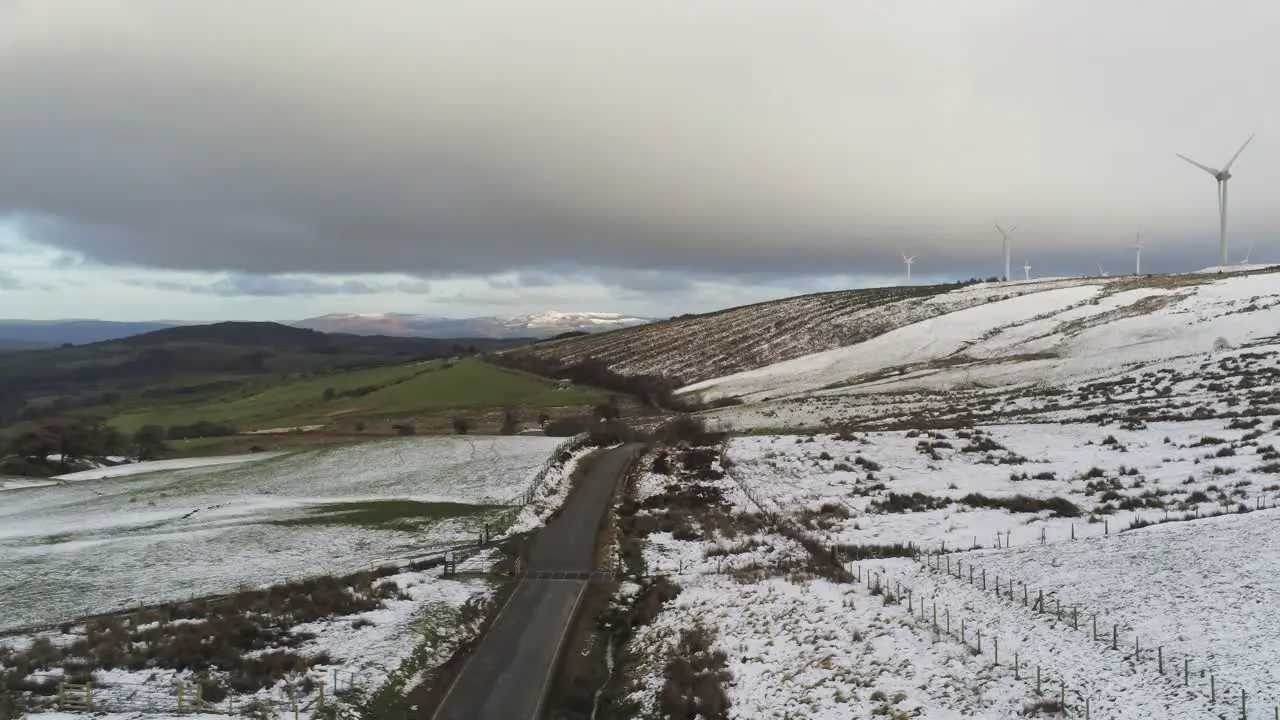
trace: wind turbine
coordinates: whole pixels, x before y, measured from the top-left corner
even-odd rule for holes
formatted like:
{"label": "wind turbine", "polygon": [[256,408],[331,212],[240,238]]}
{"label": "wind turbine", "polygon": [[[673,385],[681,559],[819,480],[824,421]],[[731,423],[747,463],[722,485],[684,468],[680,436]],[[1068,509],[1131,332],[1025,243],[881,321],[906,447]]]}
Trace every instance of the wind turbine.
{"label": "wind turbine", "polygon": [[1135,246],[1135,276],[1141,276],[1141,255],[1142,247],[1141,234],[1140,231],[1136,233]]}
{"label": "wind turbine", "polygon": [[1228,193],[1228,181],[1232,177],[1230,170],[1233,164],[1255,135],[1251,134],[1221,170],[1207,166],[1180,154],[1175,155],[1214,176],[1217,182],[1220,217],[1220,232],[1219,267],[1228,266],[1227,241],[1226,236],[1227,228]]}
{"label": "wind turbine", "polygon": [[1103,269],[1100,263],[1098,265],[1099,273],[1100,277],[1108,277],[1109,273]]}
{"label": "wind turbine", "polygon": [[915,256],[907,256],[904,252],[900,251],[906,268],[906,281],[909,285],[911,281],[911,274],[912,266],[915,260]]}
{"label": "wind turbine", "polygon": [[1251,242],[1245,257],[1239,264],[1242,265],[1248,265],[1253,247],[1253,243]]}
{"label": "wind turbine", "polygon": [[997,222],[995,226],[1002,236],[1003,246],[1004,270],[1004,281],[1008,283],[1011,279],[1010,270],[1011,255],[1010,235],[1017,227],[1012,225],[1007,231],[1001,227]]}
{"label": "wind turbine", "polygon": [[1024,267],[1023,265],[1024,273],[1024,279],[1029,281],[1030,277],[1030,271],[1033,267],[1026,261],[1024,261]]}

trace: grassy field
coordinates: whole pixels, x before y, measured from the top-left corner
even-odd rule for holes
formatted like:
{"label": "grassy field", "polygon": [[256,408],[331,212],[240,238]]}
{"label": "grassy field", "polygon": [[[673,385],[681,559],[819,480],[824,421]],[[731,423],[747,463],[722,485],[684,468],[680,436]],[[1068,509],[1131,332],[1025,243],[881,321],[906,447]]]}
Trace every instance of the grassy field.
{"label": "grassy field", "polygon": [[229,424],[242,431],[312,425],[352,424],[362,419],[383,419],[512,406],[528,409],[592,405],[605,400],[606,393],[590,388],[557,389],[553,381],[517,371],[500,368],[476,359],[463,359],[455,363],[436,361],[322,375],[257,389],[249,388],[177,402],[132,407],[112,417],[111,424],[128,433],[147,423],[167,426],[187,424],[200,420]]}

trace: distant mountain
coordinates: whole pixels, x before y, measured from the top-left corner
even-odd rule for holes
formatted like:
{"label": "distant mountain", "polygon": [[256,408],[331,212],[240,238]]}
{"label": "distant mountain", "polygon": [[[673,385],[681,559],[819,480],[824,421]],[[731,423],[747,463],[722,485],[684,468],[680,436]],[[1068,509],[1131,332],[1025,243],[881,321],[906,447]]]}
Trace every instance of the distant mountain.
{"label": "distant mountain", "polygon": [[435,316],[396,313],[376,314],[330,314],[292,323],[296,327],[352,334],[442,338],[466,337],[499,339],[520,338],[547,338],[569,332],[595,333],[650,323],[651,319],[604,312],[548,312],[510,316],[491,316],[456,319]]}
{"label": "distant mountain", "polygon": [[11,346],[19,344],[30,346],[72,344],[85,344],[113,340],[185,324],[174,321],[136,322],[124,322],[93,320],[64,320],[42,321],[0,319],[0,343]]}

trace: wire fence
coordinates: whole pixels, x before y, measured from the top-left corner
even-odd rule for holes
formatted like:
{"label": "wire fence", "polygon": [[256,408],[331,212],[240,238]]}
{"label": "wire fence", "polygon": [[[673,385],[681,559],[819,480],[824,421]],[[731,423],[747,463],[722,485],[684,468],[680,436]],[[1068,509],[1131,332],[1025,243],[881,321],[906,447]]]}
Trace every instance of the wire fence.
{"label": "wire fence", "polygon": [[570,437],[558,444],[532,480],[527,490],[507,504],[528,505],[532,503],[543,486],[552,469],[563,466],[562,456],[566,453],[573,453],[586,447],[590,441],[590,433],[581,433]]}
{"label": "wire fence", "polygon": [[[1160,642],[1150,638],[1146,644],[1136,632],[1124,633],[1119,622],[1111,622],[1077,604],[1064,605],[1059,594],[1035,589],[1012,578],[995,576],[955,555],[982,547],[975,536],[969,548],[941,543],[937,551],[924,553],[913,543],[907,543],[911,558],[934,572],[980,589],[1005,602],[1018,604],[1035,614],[1029,621],[1044,619],[1079,632],[1133,663],[1145,663],[1170,680],[1173,688],[1197,692],[1218,712],[1227,704],[1239,715],[1221,714],[1243,720],[1280,719],[1280,704],[1253,693],[1211,665],[1186,654],[1166,652]],[[985,639],[968,618],[944,605],[940,614],[935,600],[929,609],[914,588],[898,579],[890,590],[885,575],[863,568],[859,558],[844,558],[854,579],[890,603],[907,603],[908,616],[920,627],[967,647],[977,656],[990,657],[992,666],[1008,666],[1016,680],[1034,680],[1037,708],[1089,720],[1096,715],[1097,704],[1084,688],[1070,686],[1065,673],[1022,663],[1019,651],[1000,656],[1000,637],[988,635]],[[809,539],[808,547],[824,543],[832,558],[839,558],[842,550],[827,537],[818,537],[776,510],[773,504],[736,471],[727,454],[729,438],[721,444],[720,463],[725,472],[780,532]],[[1117,528],[1116,533],[1157,524],[1275,509],[1277,496],[1260,493],[1230,507],[1221,504],[1217,512],[1202,512],[1199,508],[1183,513],[1165,511],[1135,517],[1126,528]],[[1102,520],[1102,533],[1080,533],[1073,523],[1057,541],[1069,541],[1111,535],[1110,519]],[[994,532],[996,548],[1011,548],[1011,531]],[[1050,543],[1048,527],[1041,527],[1038,543]]]}
{"label": "wire fence", "polygon": [[[220,692],[216,700],[204,696],[204,687],[198,682],[170,677],[153,681],[114,680],[79,683],[68,682],[65,676],[45,673],[28,676],[29,681],[42,685],[44,692],[23,697],[23,711],[36,717],[40,712],[55,710],[80,713],[135,713],[139,715],[224,715],[229,717],[274,718],[314,718],[322,715],[337,718],[359,718],[359,711],[347,700],[361,695],[366,686],[365,677],[357,673],[333,669],[321,678],[288,683],[247,695],[234,695]],[[0,719],[25,717],[16,707],[6,716],[0,701]]]}
{"label": "wire fence", "polygon": [[1148,638],[1145,643],[1139,634],[1076,603],[1063,603],[1060,593],[1032,587],[1014,578],[991,573],[962,558],[942,553],[918,554],[914,560],[933,572],[980,589],[1007,603],[1020,605],[1042,619],[1050,619],[1056,626],[1085,634],[1090,639],[1113,651],[1122,653],[1123,659],[1154,665],[1158,674],[1168,677],[1180,687],[1201,693],[1215,707],[1224,702],[1237,702],[1242,720],[1249,718],[1251,701],[1255,712],[1254,717],[1280,717],[1280,704],[1273,699],[1265,700],[1229,678],[1229,674],[1187,653],[1167,652],[1159,640]]}

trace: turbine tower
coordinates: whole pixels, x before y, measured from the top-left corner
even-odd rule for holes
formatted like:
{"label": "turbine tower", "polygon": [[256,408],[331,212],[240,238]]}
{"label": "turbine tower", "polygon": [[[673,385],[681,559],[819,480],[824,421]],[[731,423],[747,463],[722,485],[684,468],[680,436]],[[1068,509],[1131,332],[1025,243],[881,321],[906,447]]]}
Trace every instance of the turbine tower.
{"label": "turbine tower", "polygon": [[1101,277],[1108,277],[1109,273],[1103,269],[1100,263],[1098,263],[1099,275]]}
{"label": "turbine tower", "polygon": [[1180,154],[1175,155],[1214,176],[1217,182],[1220,220],[1219,268],[1228,266],[1227,240],[1228,182],[1232,176],[1230,170],[1233,164],[1255,135],[1251,134],[1221,170],[1207,166]]}
{"label": "turbine tower", "polygon": [[995,226],[1002,236],[1004,267],[1004,273],[1003,280],[1008,283],[1011,279],[1010,269],[1011,257],[1010,235],[1017,227],[1012,225],[1007,231],[1001,227],[997,222]]}
{"label": "turbine tower", "polygon": [[1030,277],[1030,271],[1033,267],[1026,261],[1024,261],[1024,267],[1023,265],[1024,273],[1024,279],[1029,281]]}
{"label": "turbine tower", "polygon": [[1141,276],[1141,255],[1142,247],[1141,234],[1139,231],[1136,235],[1135,244],[1135,276]]}
{"label": "turbine tower", "polygon": [[907,284],[911,284],[911,278],[912,266],[916,258],[913,256],[908,257],[905,253],[900,251],[906,268],[906,280]]}

